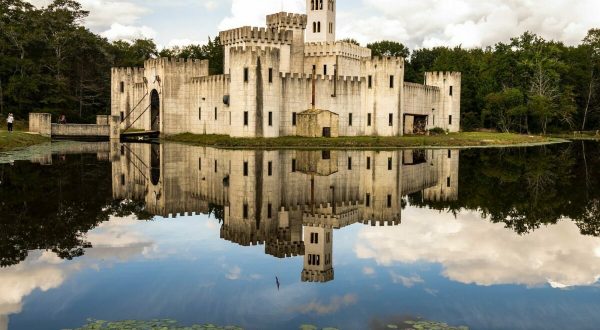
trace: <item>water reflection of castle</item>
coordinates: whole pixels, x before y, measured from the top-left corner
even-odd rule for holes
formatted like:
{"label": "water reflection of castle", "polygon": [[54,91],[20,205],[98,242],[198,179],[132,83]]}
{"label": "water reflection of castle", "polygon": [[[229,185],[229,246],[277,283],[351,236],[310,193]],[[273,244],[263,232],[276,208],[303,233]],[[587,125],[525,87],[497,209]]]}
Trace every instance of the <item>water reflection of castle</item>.
{"label": "water reflection of castle", "polygon": [[401,223],[402,196],[418,192],[427,200],[455,200],[458,196],[459,150],[335,151],[237,151],[172,144],[158,145],[113,143],[111,147],[114,198],[120,199],[144,200],[149,213],[165,216],[206,213],[216,208],[222,210],[221,238],[244,246],[264,244],[266,253],[279,258],[304,255],[303,281],[324,282],[333,280],[333,231],[356,223],[374,226],[395,226]]}

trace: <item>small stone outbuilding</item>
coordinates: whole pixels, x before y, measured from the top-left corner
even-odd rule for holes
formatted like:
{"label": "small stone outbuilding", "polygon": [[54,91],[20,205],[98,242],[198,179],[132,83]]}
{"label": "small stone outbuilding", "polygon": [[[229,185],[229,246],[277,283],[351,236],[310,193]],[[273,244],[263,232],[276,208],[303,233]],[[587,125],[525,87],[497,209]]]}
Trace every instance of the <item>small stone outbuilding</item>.
{"label": "small stone outbuilding", "polygon": [[339,115],[333,112],[327,110],[311,109],[298,114],[297,117],[297,135],[303,137],[339,137]]}

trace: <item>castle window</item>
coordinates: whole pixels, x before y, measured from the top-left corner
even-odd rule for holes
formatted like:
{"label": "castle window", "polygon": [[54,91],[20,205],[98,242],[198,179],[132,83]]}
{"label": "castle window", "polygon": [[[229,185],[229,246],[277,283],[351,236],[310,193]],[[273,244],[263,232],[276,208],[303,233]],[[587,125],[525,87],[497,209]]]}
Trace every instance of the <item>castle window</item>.
{"label": "castle window", "polygon": [[331,241],[331,233],[326,233],[326,243],[330,243]]}
{"label": "castle window", "polygon": [[296,172],[296,159],[292,159],[292,173]]}
{"label": "castle window", "polygon": [[393,114],[390,113],[389,116],[389,126],[392,127],[393,125]]}
{"label": "castle window", "polygon": [[125,154],[125,146],[123,145],[121,145],[120,152],[121,156],[124,156]]}
{"label": "castle window", "polygon": [[273,83],[273,69],[271,68],[269,68],[268,75],[268,79],[269,83]]}
{"label": "castle window", "polygon": [[249,80],[249,70],[248,68],[244,68],[243,75],[244,73],[244,82],[248,82]]}
{"label": "castle window", "polygon": [[125,176],[123,173],[121,176],[121,185],[124,186],[125,186]]}
{"label": "castle window", "polygon": [[432,125],[435,126],[435,115],[433,115],[432,118],[432,123],[433,121]]}
{"label": "castle window", "polygon": [[330,160],[331,158],[331,154],[329,150],[325,150],[323,151],[322,152],[322,160]]}
{"label": "castle window", "polygon": [[323,8],[323,0],[319,0],[319,9],[322,10]]}
{"label": "castle window", "polygon": [[324,65],[323,68],[324,75],[327,75],[327,65]]}
{"label": "castle window", "polygon": [[454,95],[453,94],[453,86],[450,86],[449,93],[450,96]]}
{"label": "castle window", "polygon": [[367,126],[371,126],[372,124],[372,114],[370,113],[368,113],[367,124]]}
{"label": "castle window", "polygon": [[218,163],[216,159],[214,162],[214,172],[217,173],[218,169]]}
{"label": "castle window", "polygon": [[310,238],[311,245],[312,244],[318,244],[318,240],[319,236],[318,233],[311,233]]}
{"label": "castle window", "polygon": [[270,161],[268,163],[268,176],[272,176],[273,172],[273,163],[274,162]]}
{"label": "castle window", "polygon": [[214,110],[214,119],[216,122],[217,118],[217,107],[215,107]]}
{"label": "castle window", "polygon": [[316,33],[317,31],[317,23],[315,22],[313,22],[313,33]]}
{"label": "castle window", "polygon": [[123,121],[124,121],[125,117],[124,112],[120,112],[120,120]]}
{"label": "castle window", "polygon": [[352,157],[348,157],[348,170],[352,170]]}
{"label": "castle window", "polygon": [[199,158],[198,161],[198,168],[200,172],[202,169],[202,158]]}
{"label": "castle window", "polygon": [[273,114],[274,113],[270,112],[268,114],[268,124],[269,126],[273,126]]}
{"label": "castle window", "polygon": [[311,0],[311,10],[315,10],[315,0]]}
{"label": "castle window", "polygon": [[371,168],[371,158],[369,157],[367,157],[367,170],[370,170]]}
{"label": "castle window", "polygon": [[247,161],[243,163],[243,176],[247,177],[249,173],[249,168],[248,163]]}
{"label": "castle window", "polygon": [[353,114],[351,113],[349,113],[349,126],[353,126]]}
{"label": "castle window", "polygon": [[267,212],[267,216],[270,220],[272,217],[272,204],[270,203],[268,205]]}
{"label": "castle window", "polygon": [[392,195],[387,195],[387,207],[390,208],[392,207]]}
{"label": "castle window", "polygon": [[451,159],[452,157],[452,150],[448,150],[448,159]]}
{"label": "castle window", "polygon": [[245,111],[243,115],[244,126],[248,126],[249,125],[248,120],[249,122],[248,118],[249,120],[248,115],[248,111]]}
{"label": "castle window", "polygon": [[297,114],[298,113],[294,112],[292,114],[292,126],[296,126],[297,120]]}
{"label": "castle window", "polygon": [[450,115],[449,118],[449,125],[452,125],[452,115]]}
{"label": "castle window", "polygon": [[449,176],[447,179],[447,186],[448,188],[451,187],[451,179]]}
{"label": "castle window", "polygon": [[392,74],[390,77],[390,88],[394,88],[394,77]]}
{"label": "castle window", "polygon": [[332,34],[333,34],[333,23],[329,23],[329,33]]}
{"label": "castle window", "polygon": [[367,193],[366,195],[366,199],[365,203],[366,207],[370,207],[371,201],[371,195]]}
{"label": "castle window", "polygon": [[123,93],[124,93],[124,88],[125,90],[124,86],[124,82],[122,80],[120,83],[120,92]]}
{"label": "castle window", "polygon": [[371,89],[372,87],[372,77],[370,74],[368,77],[368,88]]}
{"label": "castle window", "polygon": [[249,214],[248,206],[249,205],[245,204],[243,206],[243,219],[248,219],[249,215],[248,212]]}
{"label": "castle window", "polygon": [[390,156],[388,159],[388,170],[391,171],[393,166],[393,160]]}
{"label": "castle window", "polygon": [[203,108],[199,107],[199,115],[198,119],[201,120],[202,118],[202,109]]}
{"label": "castle window", "polygon": [[317,22],[317,32],[320,33],[321,31],[321,22]]}

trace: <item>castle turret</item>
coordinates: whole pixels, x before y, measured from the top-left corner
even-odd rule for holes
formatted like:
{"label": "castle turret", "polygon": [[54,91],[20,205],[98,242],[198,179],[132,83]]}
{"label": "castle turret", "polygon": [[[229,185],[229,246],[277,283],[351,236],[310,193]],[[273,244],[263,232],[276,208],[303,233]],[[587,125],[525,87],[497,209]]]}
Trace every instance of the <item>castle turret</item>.
{"label": "castle turret", "polygon": [[304,226],[304,241],[305,247],[304,268],[301,277],[303,282],[318,282],[323,283],[331,281],[334,279],[334,273],[332,259],[332,241],[333,229],[329,228],[320,227]]}
{"label": "castle turret", "polygon": [[[292,38],[290,48],[290,58],[289,71],[292,73],[302,73],[304,69],[304,53],[305,31],[307,24],[307,15],[299,14],[294,14],[282,12],[267,16],[267,27],[274,31],[292,31]],[[284,65],[282,66],[286,67],[288,66]]]}
{"label": "castle turret", "polygon": [[460,116],[461,94],[461,72],[425,72],[425,85],[439,87],[441,91],[441,95],[438,106],[434,109],[439,110],[438,113],[434,114],[435,118],[436,126],[447,129],[451,132],[456,132],[460,131]]}
{"label": "castle turret", "polygon": [[306,34],[306,42],[334,42],[336,39],[335,35],[336,27],[336,0],[307,0],[308,26],[308,30]]}

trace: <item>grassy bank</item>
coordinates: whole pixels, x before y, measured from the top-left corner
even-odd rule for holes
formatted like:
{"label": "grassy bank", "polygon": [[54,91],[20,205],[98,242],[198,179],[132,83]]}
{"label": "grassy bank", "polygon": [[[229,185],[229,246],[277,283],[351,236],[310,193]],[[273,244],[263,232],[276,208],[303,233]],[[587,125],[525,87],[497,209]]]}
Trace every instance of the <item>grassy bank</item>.
{"label": "grassy bank", "polygon": [[163,140],[196,145],[226,148],[256,149],[295,148],[301,149],[322,148],[332,148],[336,149],[353,148],[368,148],[375,149],[421,147],[465,147],[521,145],[547,143],[560,141],[559,139],[539,136],[531,136],[514,134],[496,133],[468,132],[470,133],[454,133],[445,135],[433,136],[374,137],[364,137],[316,138],[288,137],[270,138],[233,138],[221,135],[196,135],[187,133],[167,137]]}
{"label": "grassy bank", "polygon": [[46,142],[50,141],[50,139],[39,135],[30,134],[25,132],[17,131],[10,133],[5,130],[0,130],[0,152],[4,152],[12,150],[24,148],[29,146]]}

